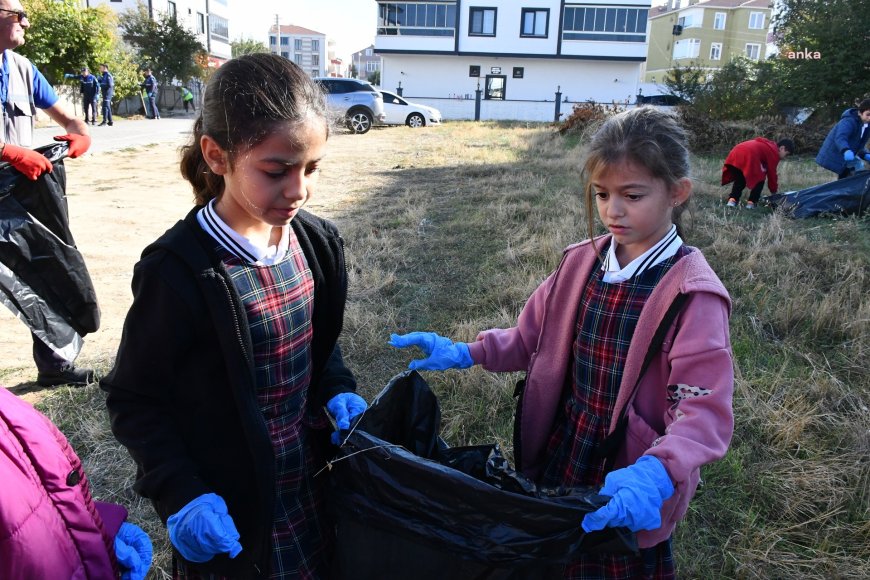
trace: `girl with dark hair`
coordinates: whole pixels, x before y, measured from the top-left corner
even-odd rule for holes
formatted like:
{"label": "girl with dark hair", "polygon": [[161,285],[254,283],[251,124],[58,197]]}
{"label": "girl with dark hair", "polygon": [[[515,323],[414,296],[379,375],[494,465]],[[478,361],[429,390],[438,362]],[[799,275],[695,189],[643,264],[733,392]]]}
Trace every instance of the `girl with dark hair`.
{"label": "girl with dark hair", "polygon": [[[592,139],[584,169],[587,222],[591,239],[566,249],[560,265],[529,298],[514,328],[486,330],[472,343],[455,343],[430,331],[391,336],[395,347],[419,346],[427,356],[411,362],[411,369],[440,370],[481,364],[490,371],[527,371],[517,410],[514,452],[518,469],[543,485],[554,487],[602,486],[600,494],[612,497],[604,507],[584,517],[581,528],[588,533],[609,526],[625,526],[638,533],[639,556],[580,554],[565,567],[564,578],[674,578],[670,538],[677,521],[682,518],[699,482],[700,467],[725,455],[733,430],[732,398],[733,372],[728,325],[730,297],[698,249],[683,244],[677,222],[692,192],[686,134],[672,115],[644,106],[617,115],[605,122]],[[610,235],[595,237],[593,206]]]}
{"label": "girl with dark hair", "polygon": [[254,54],[227,61],[211,77],[190,143],[183,149],[181,172],[193,187],[196,204],[189,214],[144,250],[133,277],[133,298],[113,371],[102,381],[115,435],[139,465],[135,490],[152,501],[169,530],[176,577],[326,578],[331,531],[323,515],[322,478],[314,479],[328,449],[330,428],[324,405],[342,429],[367,406],[355,392],[355,379],[344,364],[337,340],[341,331],[347,288],[343,242],[334,225],[301,209],[314,194],[329,132],[323,93],[299,67],[278,55]]}

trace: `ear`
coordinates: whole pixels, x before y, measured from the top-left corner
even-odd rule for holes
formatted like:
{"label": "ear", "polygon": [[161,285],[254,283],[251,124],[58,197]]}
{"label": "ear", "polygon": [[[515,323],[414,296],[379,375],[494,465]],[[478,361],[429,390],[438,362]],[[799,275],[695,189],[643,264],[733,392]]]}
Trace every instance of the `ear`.
{"label": "ear", "polygon": [[672,189],[672,199],[675,206],[678,206],[684,204],[690,196],[692,192],[692,182],[690,178],[685,177],[677,181],[677,182]]}
{"label": "ear", "polygon": [[200,145],[204,160],[209,166],[213,173],[217,175],[223,175],[227,173],[228,162],[226,153],[214,139],[207,135],[203,135],[200,140]]}

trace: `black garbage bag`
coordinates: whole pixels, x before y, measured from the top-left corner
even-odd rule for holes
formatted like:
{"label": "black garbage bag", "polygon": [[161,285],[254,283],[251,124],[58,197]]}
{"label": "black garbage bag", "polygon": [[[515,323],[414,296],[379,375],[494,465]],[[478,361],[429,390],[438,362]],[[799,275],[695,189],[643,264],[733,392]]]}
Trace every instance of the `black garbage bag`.
{"label": "black garbage bag", "polygon": [[563,564],[581,552],[637,553],[636,536],[625,528],[611,528],[585,535],[579,525],[584,515],[604,505],[607,500],[592,489],[543,489],[512,469],[496,445],[449,448],[439,436],[440,412],[436,398],[418,372],[409,371],[394,377],[344,439],[338,456],[331,463],[329,503],[338,531],[333,577],[351,580],[409,578],[416,580],[509,579],[561,578]]}
{"label": "black garbage bag", "polygon": [[34,333],[56,351],[76,340],[80,349],[81,336],[99,329],[100,314],[94,288],[81,253],[77,250],[69,226],[65,191],[66,178],[63,160],[69,150],[66,143],[58,143],[37,148],[53,165],[53,172],[44,174],[34,181],[28,179],[9,164],[0,164],[0,264],[5,267],[0,275],[1,299]]}
{"label": "black garbage bag", "polygon": [[766,196],[762,201],[775,208],[781,209],[787,216],[800,219],[825,215],[863,215],[870,206],[870,171],[860,171],[852,176],[816,186],[796,191]]}

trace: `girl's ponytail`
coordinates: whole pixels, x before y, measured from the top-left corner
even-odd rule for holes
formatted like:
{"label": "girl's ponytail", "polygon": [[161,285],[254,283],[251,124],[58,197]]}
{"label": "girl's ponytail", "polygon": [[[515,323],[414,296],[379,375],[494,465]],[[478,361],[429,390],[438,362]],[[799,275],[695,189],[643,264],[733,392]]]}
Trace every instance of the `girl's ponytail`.
{"label": "girl's ponytail", "polygon": [[192,185],[196,205],[204,205],[212,199],[220,196],[224,188],[224,181],[222,176],[213,173],[204,159],[200,145],[200,139],[202,135],[202,117],[199,116],[194,125],[191,141],[183,147],[180,164],[181,174]]}

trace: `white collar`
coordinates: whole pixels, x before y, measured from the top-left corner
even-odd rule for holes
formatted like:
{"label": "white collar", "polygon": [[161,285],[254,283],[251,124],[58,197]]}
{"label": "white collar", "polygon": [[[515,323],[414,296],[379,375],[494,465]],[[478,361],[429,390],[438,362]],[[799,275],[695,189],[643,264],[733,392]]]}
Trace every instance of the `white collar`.
{"label": "white collar", "polygon": [[652,247],[624,267],[619,265],[616,255],[617,243],[613,238],[601,268],[604,272],[603,281],[607,283],[617,283],[627,281],[633,277],[641,274],[650,268],[673,256],[683,243],[682,239],[677,235],[676,226],[672,225],[666,234]]}
{"label": "white collar", "polygon": [[197,214],[197,220],[201,227],[223,247],[228,251],[242,260],[251,264],[265,266],[271,265],[281,262],[286,256],[289,245],[289,234],[290,226],[286,225],[282,227],[281,237],[278,244],[265,247],[254,243],[249,239],[237,233],[220,218],[214,208],[216,199],[212,199]]}

